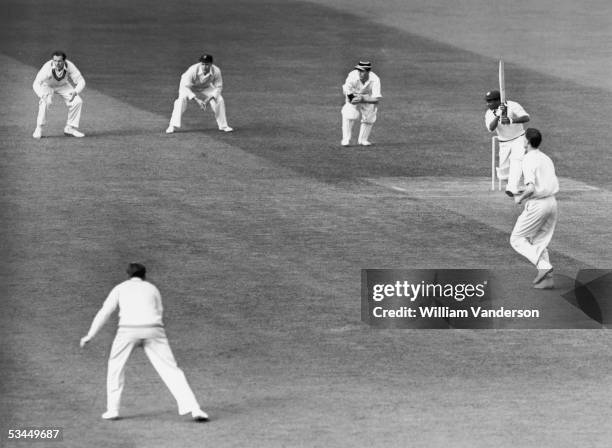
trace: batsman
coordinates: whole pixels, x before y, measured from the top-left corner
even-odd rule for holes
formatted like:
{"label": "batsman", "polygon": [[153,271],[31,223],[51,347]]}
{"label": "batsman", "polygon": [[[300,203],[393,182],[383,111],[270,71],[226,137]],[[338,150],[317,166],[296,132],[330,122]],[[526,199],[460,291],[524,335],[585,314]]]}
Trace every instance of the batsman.
{"label": "batsman", "polygon": [[485,96],[488,109],[485,115],[485,125],[490,132],[496,131],[499,143],[499,151],[497,173],[498,179],[507,180],[505,192],[508,196],[513,197],[523,190],[520,186],[522,171],[521,165],[525,153],[524,142],[525,129],[523,124],[529,122],[530,118],[527,112],[518,102],[506,100],[504,64],[502,59],[499,64],[499,90],[488,91]]}

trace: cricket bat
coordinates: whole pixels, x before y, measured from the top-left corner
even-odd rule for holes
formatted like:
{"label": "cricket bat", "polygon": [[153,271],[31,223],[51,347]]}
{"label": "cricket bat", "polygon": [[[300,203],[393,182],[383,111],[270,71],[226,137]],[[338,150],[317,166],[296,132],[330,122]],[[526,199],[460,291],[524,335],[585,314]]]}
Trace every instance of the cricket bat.
{"label": "cricket bat", "polygon": [[499,59],[499,70],[498,74],[499,78],[499,85],[500,97],[501,103],[505,104],[506,102],[506,98],[505,77],[504,63],[503,59]]}
{"label": "cricket bat", "polygon": [[[501,104],[506,105],[506,95],[505,80],[505,76],[504,61],[500,57],[499,64],[498,74],[499,80],[499,84],[500,98]],[[506,116],[507,112],[505,108],[504,109],[503,116]]]}

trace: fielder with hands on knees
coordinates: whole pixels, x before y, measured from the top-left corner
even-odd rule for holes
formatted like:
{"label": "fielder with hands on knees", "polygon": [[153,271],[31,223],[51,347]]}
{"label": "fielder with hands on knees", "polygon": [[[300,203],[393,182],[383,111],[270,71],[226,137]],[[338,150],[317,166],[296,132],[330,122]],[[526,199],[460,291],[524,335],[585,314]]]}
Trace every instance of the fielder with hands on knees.
{"label": "fielder with hands on knees", "polygon": [[182,121],[182,116],[186,110],[188,101],[193,100],[197,103],[201,110],[206,110],[209,103],[215,116],[219,130],[226,132],[230,132],[234,130],[228,125],[226,115],[225,103],[221,94],[223,87],[222,75],[219,67],[213,64],[213,55],[205,54],[199,58],[199,62],[191,66],[182,74],[180,82],[178,98],[174,102],[173,110],[169,125],[165,132],[169,134],[174,133],[176,129],[181,127]]}
{"label": "fielder with hands on knees", "polygon": [[497,175],[499,179],[507,179],[506,194],[512,198],[522,190],[519,186],[521,178],[521,164],[525,151],[523,137],[525,133],[523,124],[529,122],[530,116],[519,103],[507,100],[505,104],[501,102],[501,93],[497,90],[493,90],[486,93],[485,98],[488,109],[485,114],[485,125],[490,132],[496,131],[499,141],[499,165],[497,169]]}
{"label": "fielder with hands on knees", "polygon": [[373,125],[377,118],[378,103],[382,97],[381,92],[381,84],[380,79],[375,73],[371,71],[372,65],[370,61],[360,61],[348,75],[342,87],[345,98],[345,103],[341,110],[342,122],[342,146],[349,146],[352,136],[352,131],[354,124],[357,120],[361,120],[360,128],[358,138],[358,144],[364,146],[371,146],[369,138]]}
{"label": "fielder with hands on knees", "polygon": [[115,310],[119,307],[119,318],[118,329],[111,348],[108,361],[107,382],[107,410],[102,416],[103,420],[118,420],[122,391],[123,393],[125,365],[134,347],[142,346],[151,363],[176,400],[179,415],[190,414],[195,421],[207,421],[209,417],[201,408],[181,369],[177,365],[167,338],[162,319],[163,308],[160,292],[154,285],[146,281],[146,267],[139,263],[130,263],[127,269],[128,279],[113,288],[94,318],[88,333],[79,341],[82,348],[92,340]]}
{"label": "fielder with hands on knees", "polygon": [[525,134],[525,148],[527,152],[522,162],[522,168],[525,184],[525,191],[514,198],[516,204],[525,203],[523,211],[517,220],[510,238],[511,245],[517,252],[527,258],[538,270],[537,274],[533,281],[534,288],[541,289],[548,289],[553,288],[554,284],[552,276],[553,267],[550,262],[547,248],[552,238],[558,217],[557,202],[555,196],[559,190],[559,184],[554,165],[551,159],[539,149],[542,139],[540,131],[534,128],[528,128]]}
{"label": "fielder with hands on knees", "polygon": [[55,51],[52,55],[52,59],[46,62],[39,71],[33,83],[33,89],[39,98],[39,106],[35,130],[32,137],[39,140],[43,135],[43,128],[47,122],[47,113],[52,104],[53,95],[58,94],[63,98],[68,109],[68,116],[64,132],[66,136],[82,137],[86,135],[78,130],[80,122],[83,101],[79,95],[85,87],[85,80],[76,66],[72,61],[67,60],[66,55],[63,51]]}

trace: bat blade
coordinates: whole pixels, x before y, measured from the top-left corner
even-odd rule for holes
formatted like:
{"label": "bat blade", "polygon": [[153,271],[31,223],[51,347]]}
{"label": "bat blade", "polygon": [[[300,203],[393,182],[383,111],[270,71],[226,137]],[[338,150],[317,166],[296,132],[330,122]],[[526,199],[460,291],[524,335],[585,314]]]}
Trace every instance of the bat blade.
{"label": "bat blade", "polygon": [[499,83],[500,99],[502,104],[506,104],[506,97],[505,78],[505,74],[504,63],[503,59],[499,59],[499,69],[498,73],[499,79]]}

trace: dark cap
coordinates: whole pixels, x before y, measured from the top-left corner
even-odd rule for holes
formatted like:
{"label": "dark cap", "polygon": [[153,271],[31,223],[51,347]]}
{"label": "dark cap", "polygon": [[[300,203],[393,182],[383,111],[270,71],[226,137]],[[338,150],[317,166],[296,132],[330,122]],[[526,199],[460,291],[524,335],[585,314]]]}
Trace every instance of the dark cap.
{"label": "dark cap", "polygon": [[360,61],[354,68],[360,71],[367,71],[371,70],[372,66],[371,62],[367,61]]}
{"label": "dark cap", "polygon": [[200,62],[205,63],[213,63],[213,56],[209,54],[203,54],[199,59]]}
{"label": "dark cap", "polygon": [[142,279],[146,278],[146,268],[143,264],[135,262],[131,262],[133,263],[129,263],[128,268],[127,266],[126,272],[130,278],[134,277],[138,277]]}
{"label": "dark cap", "polygon": [[487,92],[485,96],[486,101],[499,100],[501,99],[501,96],[499,91],[497,90],[493,90],[488,92]]}

